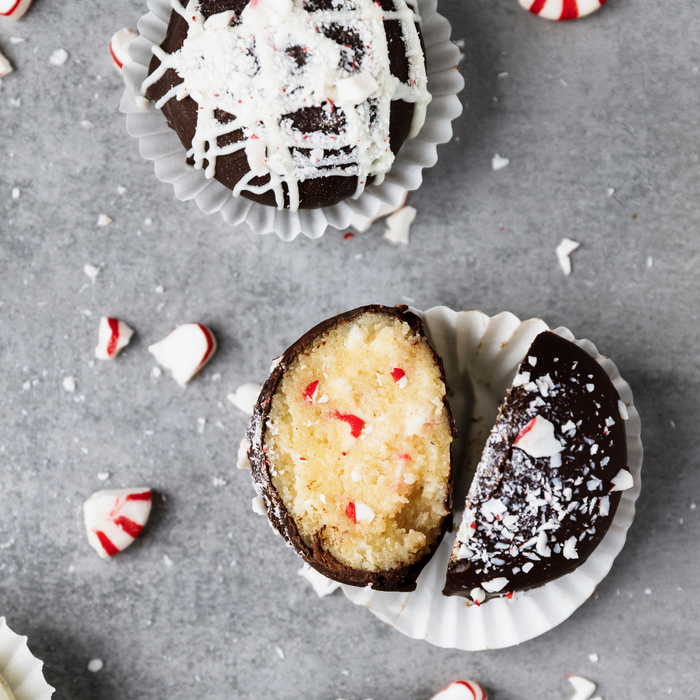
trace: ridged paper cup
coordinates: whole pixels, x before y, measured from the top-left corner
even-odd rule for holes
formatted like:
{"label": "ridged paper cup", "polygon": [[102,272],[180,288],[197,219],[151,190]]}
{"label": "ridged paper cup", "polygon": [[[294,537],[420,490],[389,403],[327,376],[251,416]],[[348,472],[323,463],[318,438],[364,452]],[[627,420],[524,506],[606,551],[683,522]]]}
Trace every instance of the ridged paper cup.
{"label": "ridged paper cup", "polygon": [[42,671],[43,662],[35,658],[28,649],[26,637],[15,634],[7,625],[4,617],[0,617],[0,674],[8,684],[16,700],[50,700],[55,690],[45,682]]}
{"label": "ridged paper cup", "polygon": [[460,58],[460,51],[450,40],[451,28],[449,22],[437,12],[437,0],[417,0],[426,52],[428,88],[433,98],[427,109],[426,121],[417,136],[403,144],[392,167],[381,184],[368,186],[357,200],[349,198],[331,207],[293,212],[260,205],[240,196],[232,197],[232,191],[214,179],[206,179],[204,172],[186,164],[186,152],[175,132],[168,127],[162,112],[144,100],[140,92],[152,55],[151,48],[164,40],[172,8],[170,0],[148,0],[149,12],[138,21],[139,36],[130,46],[132,62],[125,65],[122,71],[126,86],[119,109],[127,115],[127,132],[140,140],[140,152],[144,158],[154,161],[156,175],[161,181],[171,183],[177,198],[184,201],[194,199],[201,210],[207,213],[220,212],[227,223],[234,225],[245,222],[259,234],[274,232],[284,240],[291,240],[301,233],[311,238],[319,238],[329,226],[341,229],[349,226],[354,214],[373,218],[383,202],[396,207],[408,191],[416,190],[422,182],[422,170],[437,163],[437,145],[448,142],[452,136],[452,120],[461,114],[463,108],[457,96],[465,82],[456,67]]}
{"label": "ridged paper cup", "polygon": [[446,537],[418,579],[416,591],[409,593],[389,593],[342,585],[345,595],[354,603],[365,606],[377,617],[409,637],[425,640],[437,646],[471,651],[509,647],[543,634],[565,620],[590,597],[597,585],[607,574],[623,546],[635,512],[635,502],[640,492],[642,455],[640,418],[634,406],[630,387],[620,376],[613,362],[600,354],[589,340],[576,340],[568,329],[561,327],[553,330],[559,335],[574,342],[598,361],[612,381],[627,409],[629,417],[625,424],[627,437],[628,467],[634,479],[633,488],[623,492],[616,515],[604,539],[585,563],[571,573],[531,592],[515,594],[511,600],[496,598],[478,607],[461,597],[443,597],[447,566],[467,492],[489,433],[497,418],[498,410],[531,343],[538,334],[550,328],[540,319],[521,320],[509,313],[501,313],[491,318],[478,311],[455,312],[444,307],[437,307],[424,312],[416,311],[423,319],[428,337],[436,352],[443,358],[449,395],[459,433],[463,437],[454,444],[456,473],[455,494],[456,522],[454,532]]}

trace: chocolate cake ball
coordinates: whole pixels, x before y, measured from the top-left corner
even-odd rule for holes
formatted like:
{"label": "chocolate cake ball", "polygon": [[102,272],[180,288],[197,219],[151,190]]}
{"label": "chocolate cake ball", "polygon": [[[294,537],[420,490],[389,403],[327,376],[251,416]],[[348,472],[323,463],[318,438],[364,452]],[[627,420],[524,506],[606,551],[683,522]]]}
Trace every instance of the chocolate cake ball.
{"label": "chocolate cake ball", "polygon": [[426,339],[421,319],[404,307],[366,306],[327,320],[308,332],[284,353],[261,391],[248,434],[250,462],[256,491],[263,498],[271,524],[314,569],[335,580],[355,586],[371,585],[376,590],[414,590],[416,578],[436,549],[451,522],[452,482],[450,447],[453,437],[453,421],[447,399],[442,363]]}
{"label": "chocolate cake ball", "polygon": [[587,560],[606,534],[619,504],[622,489],[630,487],[624,421],[628,413],[607,373],[595,359],[575,344],[549,331],[537,336],[521,365],[489,436],[468,495],[465,510],[448,567],[445,594],[465,596],[478,604],[492,598],[538,587],[573,571]]}
{"label": "chocolate cake ball", "polygon": [[156,103],[188,152],[188,161],[238,194],[262,204],[292,210],[330,206],[346,198],[359,196],[368,184],[382,182],[402,144],[420,130],[430,98],[417,15],[406,0],[186,0],[176,0],[163,44],[156,48],[143,89],[147,97]]}

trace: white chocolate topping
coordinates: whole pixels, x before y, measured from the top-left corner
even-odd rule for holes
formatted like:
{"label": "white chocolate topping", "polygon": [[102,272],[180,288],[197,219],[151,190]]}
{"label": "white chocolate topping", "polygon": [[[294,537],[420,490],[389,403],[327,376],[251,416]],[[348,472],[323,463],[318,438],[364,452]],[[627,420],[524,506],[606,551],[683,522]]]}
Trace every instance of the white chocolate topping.
{"label": "white chocolate topping", "polygon": [[[394,0],[395,11],[386,12],[372,0],[336,0],[333,10],[305,11],[303,0],[252,0],[237,18],[231,10],[204,18],[196,0],[190,0],[185,9],[175,0],[171,5],[188,23],[188,33],[181,48],[170,55],[155,45],[152,50],[162,64],[142,83],[144,91],[163,77],[171,67],[183,81],[171,89],[155,104],[159,108],[174,98],[192,97],[199,106],[196,129],[188,157],[193,157],[195,168],[204,169],[207,178],[215,177],[217,157],[244,150],[252,169],[235,186],[232,194],[274,192],[278,209],[284,208],[286,190],[291,211],[299,209],[299,183],[307,179],[333,176],[358,177],[355,198],[361,194],[372,175],[379,184],[395,159],[389,144],[391,100],[403,100],[416,105],[409,139],[421,129],[431,97],[427,89],[425,63],[416,24],[420,19],[405,0]],[[387,19],[400,22],[408,60],[408,84],[392,77],[384,23]],[[323,109],[329,116],[338,109],[339,132],[317,131],[304,133],[294,125],[294,113],[307,108]],[[340,45],[321,31],[330,25],[338,25],[358,36],[363,48],[362,60],[355,62],[352,47]],[[243,139],[221,145],[220,138],[241,131]],[[217,109],[231,116],[224,124],[217,117]]]}

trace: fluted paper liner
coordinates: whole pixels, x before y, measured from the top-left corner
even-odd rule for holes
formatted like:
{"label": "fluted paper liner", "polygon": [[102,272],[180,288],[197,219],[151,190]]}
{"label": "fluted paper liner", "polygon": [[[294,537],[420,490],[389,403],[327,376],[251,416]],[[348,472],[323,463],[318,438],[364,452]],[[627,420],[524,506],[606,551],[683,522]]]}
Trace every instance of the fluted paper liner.
{"label": "fluted paper liner", "polygon": [[35,658],[28,649],[26,637],[15,634],[7,625],[4,617],[0,617],[0,675],[5,679],[16,700],[50,700],[54,692],[53,688],[46,683],[42,672],[43,662]]}
{"label": "fluted paper liner", "polygon": [[168,127],[162,112],[150,104],[145,108],[138,99],[152,56],[151,47],[163,41],[172,9],[170,0],[148,0],[149,13],[141,17],[137,25],[140,36],[130,46],[131,63],[126,63],[122,71],[126,86],[119,109],[127,115],[126,124],[128,133],[139,139],[141,156],[155,162],[155,173],[160,180],[172,184],[177,198],[184,201],[194,199],[201,210],[209,214],[220,211],[227,224],[236,225],[244,221],[259,234],[274,232],[284,240],[293,240],[300,232],[311,238],[319,238],[329,226],[341,229],[349,226],[354,213],[370,218],[376,214],[382,202],[395,206],[401,202],[406,192],[416,190],[422,182],[422,170],[437,163],[437,145],[448,142],[452,136],[451,121],[461,114],[463,108],[456,94],[464,87],[464,81],[456,67],[460,58],[460,51],[450,40],[451,27],[448,21],[437,13],[437,0],[417,0],[426,52],[428,88],[433,98],[427,109],[426,121],[417,136],[403,144],[390,170],[381,185],[369,185],[357,200],[350,198],[330,207],[292,212],[258,204],[240,196],[233,197],[230,189],[186,163],[186,151],[174,131]]}
{"label": "fluted paper liner", "polygon": [[566,327],[554,329],[555,333],[574,342],[598,361],[612,381],[627,409],[630,418],[625,422],[628,454],[628,468],[634,479],[633,488],[623,492],[617,512],[607,534],[588,560],[573,572],[531,592],[515,594],[512,600],[493,599],[479,607],[460,597],[443,597],[447,566],[467,492],[490,430],[495,422],[501,404],[522,360],[536,336],[549,328],[540,318],[522,321],[506,311],[490,318],[479,311],[456,312],[444,307],[437,307],[425,312],[415,311],[423,318],[428,336],[436,352],[443,358],[450,400],[461,439],[454,444],[456,476],[455,491],[456,524],[454,531],[446,537],[418,579],[416,591],[409,593],[389,593],[342,585],[345,595],[354,603],[365,606],[377,617],[409,637],[423,639],[437,646],[471,651],[509,647],[543,634],[565,620],[590,597],[598,584],[607,574],[625,542],[627,532],[633,520],[641,483],[642,445],[640,437],[641,423],[634,405],[630,387],[620,376],[613,362],[600,354],[589,340],[577,340]]}

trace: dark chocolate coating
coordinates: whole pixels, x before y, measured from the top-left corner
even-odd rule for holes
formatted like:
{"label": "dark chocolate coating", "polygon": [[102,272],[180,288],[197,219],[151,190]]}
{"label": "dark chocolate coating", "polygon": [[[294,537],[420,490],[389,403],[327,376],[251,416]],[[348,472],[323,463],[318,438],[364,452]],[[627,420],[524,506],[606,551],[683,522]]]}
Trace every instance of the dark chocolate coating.
{"label": "dark chocolate coating", "polygon": [[[467,499],[466,508],[475,512],[476,530],[464,544],[474,552],[473,558],[458,559],[459,540],[455,545],[448,568],[444,594],[470,596],[470,591],[493,579],[503,577],[509,581],[501,591],[487,595],[487,599],[541,586],[572,571],[584,563],[602,540],[612,522],[621,496],[620,492],[610,493],[612,479],[627,466],[626,430],[618,408],[619,395],[607,374],[598,362],[575,344],[551,332],[544,332],[535,339],[520,367],[519,373],[529,372],[531,383],[549,375],[555,388],[547,397],[527,384],[511,387],[487,442]],[[560,468],[552,468],[549,457],[533,458],[514,446],[517,437],[537,414],[553,424],[555,437],[565,445]],[[525,542],[538,534],[537,528],[545,522],[558,519],[553,503],[538,505],[534,513],[528,509],[527,496],[543,498],[548,489],[566,510],[573,501],[581,505],[562,517],[559,529],[546,530],[551,556],[538,556],[535,545],[523,548],[513,557],[507,549],[495,547],[500,543]],[[507,514],[520,516],[517,524],[511,528],[516,538],[511,538],[500,529],[505,524],[497,520],[490,522],[480,506],[493,497],[508,503]],[[564,544],[572,535],[576,537],[578,558],[566,559],[563,553]],[[599,515],[599,498],[609,496],[608,515]],[[570,420],[577,425],[574,435],[561,430]],[[568,499],[561,492],[566,487],[573,489]],[[526,574],[521,568],[531,563],[533,568]],[[537,359],[535,367],[528,361],[531,356]],[[488,561],[479,558],[485,551]],[[606,418],[615,422],[606,426]]]}
{"label": "dark chocolate coating", "polygon": [[[357,176],[335,176],[310,178],[299,183],[299,209],[312,209],[333,205],[353,195],[357,188]],[[191,148],[196,126],[198,107],[193,98],[187,96],[183,100],[171,99],[161,108],[169,127],[174,130],[187,151]],[[321,108],[311,108],[290,114],[296,128],[306,133],[318,131],[337,132],[344,121],[342,108],[336,108],[330,116]],[[408,61],[400,24],[397,20],[384,21],[388,47],[391,73],[404,83],[408,81]],[[391,102],[389,136],[390,148],[396,155],[410,132],[414,110],[414,104],[399,100]],[[234,187],[250,169],[244,150],[217,157],[215,178],[229,189]],[[160,47],[167,53],[174,53],[182,47],[188,31],[188,24],[177,12],[172,11],[166,36]],[[239,15],[250,0],[201,0],[200,10],[205,17],[230,10]],[[344,45],[349,45],[355,50],[357,67],[361,65],[363,48],[357,36],[336,25],[328,25],[324,32],[329,37]],[[147,89],[146,96],[155,103],[174,86],[184,81],[170,68],[162,78]],[[271,189],[259,195],[245,190],[240,195],[259,203],[276,207],[275,193]],[[304,8],[310,11],[332,8],[332,4],[324,0],[308,0]],[[220,147],[243,139],[242,130],[218,138]],[[264,185],[270,180],[268,175],[251,179],[252,186]],[[154,55],[149,66],[149,76],[161,65],[159,59]],[[394,9],[393,0],[380,0],[382,8],[389,11]],[[218,119],[223,122],[230,121],[233,117],[222,112]],[[284,188],[285,208],[290,205],[285,183]],[[325,150],[323,154],[328,155],[335,151]]]}
{"label": "dark chocolate coating", "polygon": [[[323,546],[322,532],[316,532],[312,548],[306,545],[272,482],[269,463],[264,453],[266,425],[273,397],[287,369],[297,356],[307,351],[317,338],[342,325],[368,313],[380,314],[396,318],[409,324],[415,335],[426,338],[422,320],[405,306],[388,307],[379,305],[370,305],[346,312],[323,322],[311,329],[285,351],[263,387],[256,404],[247,436],[251,444],[248,455],[252,468],[253,481],[257,492],[263,497],[271,524],[279,533],[308,564],[327,577],[345,584],[363,587],[371,584],[373,589],[383,591],[413,591],[416,586],[416,579],[439,545],[445,533],[452,526],[452,507],[453,477],[451,464],[445,507],[448,513],[438,536],[421,559],[413,564],[385,571],[368,571],[351,568],[334,558]],[[454,422],[446,393],[443,401],[453,436],[455,436]],[[441,379],[445,382],[443,362],[428,343],[441,374]]]}

